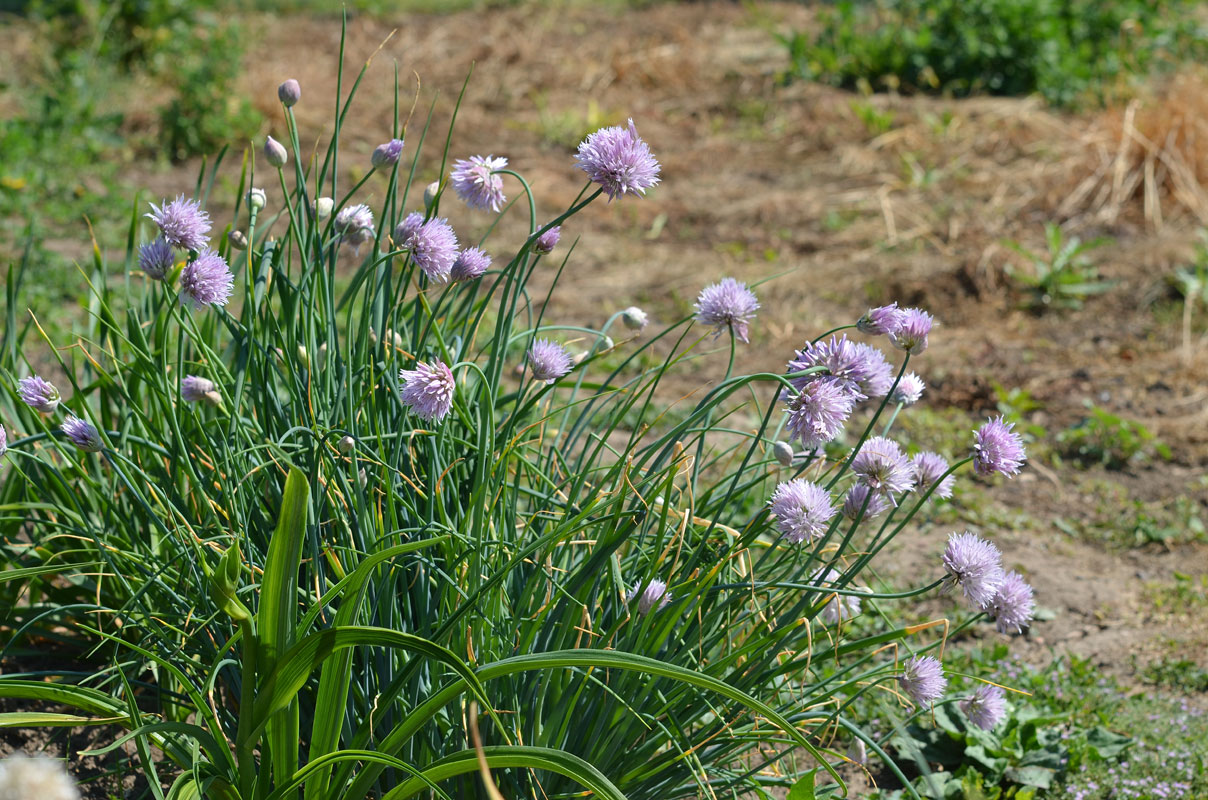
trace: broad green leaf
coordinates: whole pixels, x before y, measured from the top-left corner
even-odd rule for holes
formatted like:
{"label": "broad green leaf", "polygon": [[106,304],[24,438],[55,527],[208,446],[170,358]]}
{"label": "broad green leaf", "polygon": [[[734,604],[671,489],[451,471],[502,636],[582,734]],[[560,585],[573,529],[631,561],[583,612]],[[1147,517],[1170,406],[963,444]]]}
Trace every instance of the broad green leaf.
{"label": "broad green leaf", "polygon": [[788,792],[786,800],[815,800],[815,784],[816,770],[811,770],[794,783]]}

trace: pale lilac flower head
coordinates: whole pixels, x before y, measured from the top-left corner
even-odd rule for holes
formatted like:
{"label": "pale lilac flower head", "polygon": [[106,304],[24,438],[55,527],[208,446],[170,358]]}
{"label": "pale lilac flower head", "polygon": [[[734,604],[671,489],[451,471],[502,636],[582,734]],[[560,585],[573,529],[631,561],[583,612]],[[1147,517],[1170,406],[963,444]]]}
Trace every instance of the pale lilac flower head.
{"label": "pale lilac flower head", "polygon": [[373,240],[375,235],[374,224],[374,217],[371,208],[363,203],[358,205],[344,207],[337,214],[333,223],[334,229],[341,239],[356,248],[369,241]]}
{"label": "pale lilac flower head", "polygon": [[175,259],[172,249],[166,239],[161,236],[151,242],[140,245],[138,262],[140,268],[146,275],[154,280],[163,280],[174,265]]}
{"label": "pale lilac flower head", "polygon": [[788,419],[786,425],[789,432],[800,441],[805,451],[813,450],[835,439],[842,433],[844,424],[851,414],[857,397],[835,381],[827,380],[816,380],[803,385],[798,392],[787,400]]}
{"label": "pale lilac flower head", "polygon": [[882,494],[875,492],[871,492],[867,486],[857,483],[852,486],[846,494],[842,512],[845,517],[853,522],[859,519],[871,519],[887,511],[891,506],[890,501]]}
{"label": "pale lilac flower head", "polygon": [[627,594],[627,601],[631,603],[634,598],[638,598],[638,612],[645,616],[657,608],[662,609],[671,601],[672,595],[667,590],[666,583],[657,579],[652,579],[645,587],[637,586]]}
{"label": "pale lilac flower head", "polygon": [[870,335],[878,335],[887,334],[898,326],[903,313],[896,302],[889,305],[870,309],[857,321],[856,325],[859,330]]}
{"label": "pale lilac flower head", "polygon": [[1019,633],[1032,621],[1035,610],[1034,590],[1017,571],[1007,573],[986,611],[996,622],[997,630],[1001,633]]}
{"label": "pale lilac flower head", "polygon": [[208,243],[208,234],[211,228],[211,221],[207,212],[203,210],[198,202],[187,198],[182,194],[170,202],[164,201],[160,208],[151,203],[152,212],[146,215],[158,226],[164,239],[173,246],[184,250],[199,251]]}
{"label": "pale lilac flower head", "polygon": [[371,162],[373,167],[378,168],[390,167],[398,162],[405,143],[402,139],[393,139],[388,142],[382,144],[376,147],[371,156]]}
{"label": "pale lilac flower head", "polygon": [[451,183],[457,195],[471,208],[499,212],[506,200],[504,193],[502,175],[491,174],[508,166],[508,158],[490,156],[471,156],[469,160],[457,160],[451,174]]}
{"label": "pale lilac flower head", "polygon": [[551,384],[571,371],[573,364],[573,360],[571,356],[560,344],[544,339],[539,339],[533,342],[526,355],[526,360],[532,372],[533,378]]}
{"label": "pale lilac flower head", "polygon": [[924,451],[913,456],[910,461],[915,481],[915,490],[920,494],[926,493],[930,487],[938,481],[940,482],[931,495],[934,498],[946,499],[952,496],[955,480],[953,475],[943,476],[950,469],[947,460],[937,453],[929,451]]}
{"label": "pale lilac flower head", "polygon": [[551,253],[558,243],[560,238],[560,226],[554,226],[540,235],[533,244],[533,251],[539,254],[547,254]]}
{"label": "pale lilac flower head", "polygon": [[955,587],[959,586],[967,600],[977,609],[985,609],[994,598],[1005,577],[1001,562],[1001,553],[995,545],[969,532],[951,534],[942,559],[947,572],[944,582],[944,591],[950,591]]}
{"label": "pale lilac flower head", "polygon": [[[833,625],[852,618],[860,613],[861,609],[860,599],[854,595],[834,594],[830,600],[822,609],[819,614],[824,623]],[[832,568],[822,568],[811,577],[809,582],[814,585],[820,586],[826,583],[837,583],[843,578],[842,574]],[[825,588],[819,589],[825,595],[830,594]]]}
{"label": "pale lilac flower head", "polygon": [[1021,437],[1013,431],[1014,423],[1008,423],[1002,416],[985,422],[975,433],[974,456],[973,462],[975,474],[987,476],[997,473],[1009,476],[1017,475],[1026,458]]}
{"label": "pale lilac flower head", "polygon": [[[807,342],[802,349],[796,351],[796,357],[787,364],[787,372],[793,373],[816,367],[824,367],[827,373],[817,373],[790,379],[794,386],[800,389],[808,383],[827,378],[839,384],[846,390],[857,395],[856,400],[865,399],[862,387],[872,379],[875,360],[868,351],[872,351],[880,355],[880,361],[884,363],[884,357],[874,348],[862,349],[844,335],[839,337],[832,336],[829,341]],[[888,373],[888,363],[884,372]],[[893,383],[891,375],[888,383]],[[887,392],[889,384],[884,384]]]}
{"label": "pale lilac flower head", "polygon": [[646,190],[658,183],[660,167],[647,145],[638,135],[634,124],[631,118],[627,128],[615,127],[605,127],[589,135],[578,147],[576,166],[586,172],[591,180],[601,186],[610,199],[629,193],[644,194]]}
{"label": "pale lilac flower head", "polygon": [[456,234],[445,218],[433,218],[422,224],[403,244],[404,249],[409,251],[412,261],[435,283],[445,283],[449,280],[452,268],[458,254],[458,243]]}
{"label": "pale lilac flower head", "polygon": [[182,399],[187,402],[194,403],[205,401],[211,401],[210,395],[215,393],[215,383],[203,377],[188,375],[181,380],[180,393]]}
{"label": "pale lilac flower head", "polygon": [[755,295],[743,282],[727,277],[718,283],[707,286],[701,292],[695,304],[696,319],[704,324],[714,326],[719,334],[724,329],[729,329],[741,342],[748,342],[749,323],[760,306]]}
{"label": "pale lilac flower head", "polygon": [[883,352],[877,348],[862,342],[856,342],[853,348],[860,363],[860,369],[866,376],[858,382],[860,392],[868,397],[875,398],[883,397],[889,393],[894,381],[894,371],[892,366],[886,359]]}
{"label": "pale lilac flower head", "polygon": [[28,757],[18,751],[0,760],[0,800],[80,800],[80,794],[71,776],[64,767],[62,761],[42,756]]}
{"label": "pale lilac flower head", "polygon": [[90,452],[96,452],[101,450],[103,445],[98,432],[92,424],[75,416],[70,416],[61,424],[61,430],[74,445],[80,449]]}
{"label": "pale lilac flower head", "polygon": [[189,305],[195,310],[199,310],[206,305],[225,305],[231,296],[233,288],[233,276],[225,260],[215,251],[205,247],[196,259],[185,266],[181,273],[179,289],[181,302]]}
{"label": "pale lilac flower head", "polygon": [[947,687],[947,681],[944,675],[941,662],[930,656],[914,656],[903,665],[903,670],[897,679],[902,689],[917,705],[926,706],[942,697]]}
{"label": "pale lilac flower head", "polygon": [[931,330],[933,322],[932,316],[923,310],[916,308],[909,308],[902,311],[896,327],[888,331],[889,337],[894,346],[911,354],[919,354],[925,350],[928,344],[928,335]]}
{"label": "pale lilac flower head", "polygon": [[285,166],[288,160],[288,152],[284,146],[270,135],[266,139],[264,147],[264,152],[265,158],[269,165],[279,169]]}
{"label": "pale lilac flower head", "polygon": [[913,473],[909,462],[898,444],[884,437],[877,436],[866,440],[852,461],[851,468],[861,482],[875,492],[891,497],[895,494],[908,491],[913,487]]}
{"label": "pale lilac flower head", "polygon": [[51,414],[57,409],[61,398],[60,393],[54,385],[39,376],[35,375],[19,380],[17,391],[22,400],[30,407],[44,414]]}
{"label": "pale lilac flower head", "polygon": [[987,684],[983,684],[974,691],[972,695],[958,703],[961,709],[973,724],[984,730],[991,730],[1006,717],[1006,704],[1004,690],[997,686]]}
{"label": "pale lilac flower head", "polygon": [[288,79],[279,85],[278,92],[279,100],[287,108],[295,105],[300,99],[301,95],[300,84],[296,79]]}
{"label": "pale lilac flower head", "polygon": [[802,479],[794,479],[778,485],[770,500],[770,511],[777,519],[777,527],[786,541],[795,544],[811,542],[825,534],[830,520],[839,512],[831,502],[830,494],[822,487]]}
{"label": "pale lilac flower head", "polygon": [[891,402],[907,405],[912,405],[920,399],[925,388],[924,382],[913,371],[904,375],[899,381],[890,398]]}
{"label": "pale lilac flower head", "polygon": [[7,445],[7,432],[3,425],[0,425],[0,459],[6,454],[8,448]]}
{"label": "pale lilac flower head", "polygon": [[400,391],[400,399],[412,412],[427,422],[438,422],[448,415],[452,408],[455,386],[453,373],[447,365],[438,359],[434,359],[431,363],[418,362],[414,370],[400,370],[399,378],[404,384]]}
{"label": "pale lilac flower head", "polygon": [[417,232],[424,223],[424,214],[420,212],[411,212],[405,216],[403,220],[395,227],[393,237],[395,245],[400,248],[404,247],[408,239]]}
{"label": "pale lilac flower head", "polygon": [[451,268],[450,278],[454,281],[466,281],[479,278],[488,270],[491,264],[491,257],[481,249],[474,247],[469,247],[459,253]]}

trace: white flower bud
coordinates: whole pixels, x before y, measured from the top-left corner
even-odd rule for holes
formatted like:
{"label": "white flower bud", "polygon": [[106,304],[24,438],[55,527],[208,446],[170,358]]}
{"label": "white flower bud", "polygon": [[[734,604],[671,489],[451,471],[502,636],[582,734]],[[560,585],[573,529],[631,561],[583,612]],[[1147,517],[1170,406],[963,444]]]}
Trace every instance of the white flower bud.
{"label": "white flower bud", "polygon": [[649,321],[648,316],[640,307],[632,306],[623,311],[621,315],[622,321],[626,328],[639,331],[645,328]]}
{"label": "white flower bud", "polygon": [[355,446],[355,441],[351,435],[346,435],[337,441],[337,450],[342,454],[346,454],[352,451]]}
{"label": "white flower bud", "polygon": [[238,250],[246,250],[248,245],[248,241],[245,235],[240,230],[231,230],[228,234],[228,240],[231,247]]}
{"label": "white flower bud", "polygon": [[264,154],[269,165],[280,169],[288,162],[288,153],[285,147],[279,142],[272,137],[268,135],[264,147]]}
{"label": "white flower bud", "polygon": [[773,446],[773,454],[776,461],[782,466],[787,468],[792,466],[794,455],[792,446],[786,442],[778,441]]}
{"label": "white flower bud", "polygon": [[310,361],[307,349],[304,345],[299,345],[297,348],[297,356],[299,361],[305,369],[310,369]]}
{"label": "white flower bud", "polygon": [[315,215],[318,220],[324,220],[330,216],[334,207],[334,200],[330,197],[321,197],[316,200],[314,205],[315,211]]}
{"label": "white flower bud", "polygon": [[440,183],[434,181],[427,186],[424,191],[423,199],[425,210],[430,210],[440,190]]}
{"label": "white flower bud", "polygon": [[251,188],[247,194],[247,201],[249,208],[253,211],[258,211],[264,207],[266,203],[266,195],[264,190],[259,188]]}

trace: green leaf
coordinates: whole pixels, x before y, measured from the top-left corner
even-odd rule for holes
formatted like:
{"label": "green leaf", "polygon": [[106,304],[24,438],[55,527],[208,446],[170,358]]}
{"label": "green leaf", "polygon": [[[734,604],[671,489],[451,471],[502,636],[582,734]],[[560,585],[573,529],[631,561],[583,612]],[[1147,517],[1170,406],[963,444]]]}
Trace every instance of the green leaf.
{"label": "green leaf", "polygon": [[786,800],[815,800],[815,783],[816,769],[807,773],[794,783],[787,795]]}
{"label": "green leaf", "polygon": [[1016,783],[1046,789],[1050,787],[1055,776],[1055,771],[1044,767],[1036,766],[1029,766],[1025,767],[1010,767],[1004,773],[1006,778]]}
{"label": "green leaf", "polygon": [[129,718],[125,715],[104,718],[90,717],[59,713],[29,712],[9,712],[0,714],[0,728],[45,727],[77,727],[113,724],[129,724]]}
{"label": "green leaf", "polygon": [[1115,733],[1101,726],[1097,726],[1088,733],[1087,740],[1093,755],[1102,760],[1109,760],[1119,755],[1132,745],[1133,738]]}
{"label": "green leaf", "polygon": [[[305,537],[308,511],[309,485],[304,473],[291,466],[285,485],[278,524],[270,542],[260,594],[260,604],[257,615],[257,643],[248,642],[245,646],[257,646],[262,673],[271,673],[275,667],[278,655],[292,645],[297,613],[297,587],[303,541]],[[299,714],[296,703],[291,702],[285,712],[272,720],[267,729],[274,778],[282,782],[294,774],[298,767]],[[256,676],[244,675],[243,680],[256,680]]]}
{"label": "green leaf", "polygon": [[[582,758],[563,751],[549,748],[520,746],[492,746],[483,748],[484,758],[491,769],[525,768],[549,771],[574,779],[596,796],[605,800],[625,800],[625,795],[601,772]],[[382,800],[404,800],[426,788],[429,782],[436,783],[459,775],[479,770],[476,751],[464,750],[436,761],[422,772],[422,777],[413,777],[385,794]]]}

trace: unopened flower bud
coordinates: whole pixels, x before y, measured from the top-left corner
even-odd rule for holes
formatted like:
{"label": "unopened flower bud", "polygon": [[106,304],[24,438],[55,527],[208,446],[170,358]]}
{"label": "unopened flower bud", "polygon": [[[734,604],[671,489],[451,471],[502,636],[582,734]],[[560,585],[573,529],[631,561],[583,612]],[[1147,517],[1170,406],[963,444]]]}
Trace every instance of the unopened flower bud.
{"label": "unopened flower bud", "polygon": [[264,154],[268,163],[272,166],[280,169],[285,165],[288,159],[288,153],[284,146],[272,137],[268,135],[264,147]]}
{"label": "unopened flower bud", "polygon": [[371,158],[372,165],[376,168],[382,168],[391,166],[397,163],[400,157],[404,144],[403,140],[399,139],[392,139],[391,141],[380,145],[373,151]]}
{"label": "unopened flower bud", "polygon": [[590,354],[587,350],[576,352],[572,357],[572,363],[577,366],[587,359]]}
{"label": "unopened flower bud", "polygon": [[228,240],[231,247],[238,250],[246,250],[248,246],[248,241],[245,235],[240,230],[231,230],[228,234]]}
{"label": "unopened flower bud", "polygon": [[430,210],[437,197],[440,190],[440,184],[437,180],[427,186],[424,191],[423,198],[425,210]]}
{"label": "unopened flower bud", "polygon": [[279,86],[278,91],[279,100],[287,108],[294,106],[300,100],[301,94],[300,86],[297,80],[293,79],[288,79]]}
{"label": "unopened flower bud", "polygon": [[222,396],[215,389],[207,392],[203,393],[202,398],[203,401],[214,407],[218,407],[222,405]]}
{"label": "unopened flower bud", "polygon": [[787,468],[792,466],[794,455],[792,446],[786,442],[782,441],[777,441],[773,446],[773,454],[776,461],[782,466]]}
{"label": "unopened flower bud", "polygon": [[316,200],[314,205],[316,218],[319,220],[323,220],[329,217],[333,211],[334,203],[332,197],[321,197]]}
{"label": "unopened flower bud", "polygon": [[266,203],[266,195],[264,190],[259,188],[251,188],[247,194],[247,201],[249,208],[253,211],[258,211],[264,207]]}
{"label": "unopened flower bud", "polygon": [[302,345],[297,346],[297,356],[299,361],[305,369],[310,369],[310,361],[307,349]]}
{"label": "unopened flower bud", "polygon": [[622,321],[626,328],[639,331],[645,328],[649,321],[648,315],[640,307],[632,306],[622,312],[621,317]]}
{"label": "unopened flower bud", "polygon": [[352,451],[355,446],[355,441],[351,435],[345,435],[337,441],[337,450],[342,454],[346,454]]}

